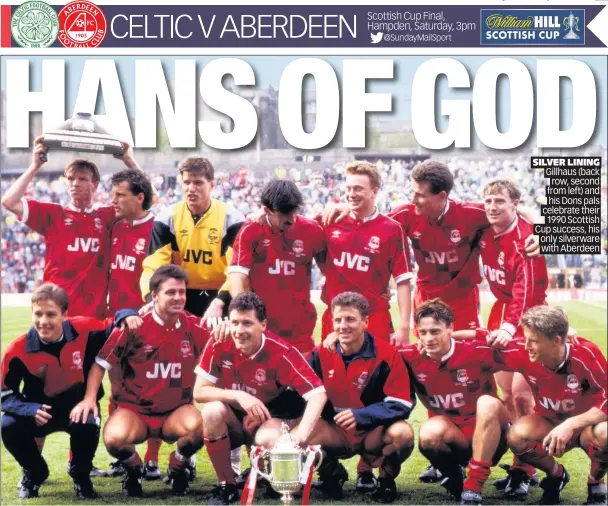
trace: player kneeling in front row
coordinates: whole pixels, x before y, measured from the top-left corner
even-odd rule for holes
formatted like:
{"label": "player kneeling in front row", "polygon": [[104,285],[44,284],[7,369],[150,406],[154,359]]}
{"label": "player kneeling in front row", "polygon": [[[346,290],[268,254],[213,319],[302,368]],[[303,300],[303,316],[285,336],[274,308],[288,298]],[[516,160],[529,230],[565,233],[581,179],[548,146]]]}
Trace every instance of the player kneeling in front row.
{"label": "player kneeling in front row", "polygon": [[[591,468],[588,478],[588,498],[586,504],[606,504],[607,496],[604,478],[608,469],[608,413],[606,360],[597,346],[591,342],[578,337],[569,342],[566,337],[569,329],[568,319],[560,307],[538,306],[526,311],[521,321],[526,339],[525,349],[510,352],[519,358],[521,372],[531,385],[536,401],[535,413],[519,418],[510,430],[508,437],[510,449],[524,462],[548,473],[540,485],[544,490],[541,504],[557,504],[561,498],[561,491],[569,480],[569,473],[555,459],[575,447],[581,447],[591,459]],[[506,361],[514,361],[507,357]]]}
{"label": "player kneeling in front row", "polygon": [[[2,384],[0,394],[2,401],[2,438],[7,449],[25,471],[19,486],[19,499],[38,497],[40,487],[49,475],[49,469],[34,440],[60,430],[69,433],[72,458],[69,473],[73,479],[76,493],[79,498],[95,498],[97,495],[89,476],[94,455],[98,445],[100,419],[92,413],[85,417],[82,424],[71,423],[69,416],[70,411],[83,397],[86,379],[94,359],[106,338],[106,328],[111,322],[88,317],[67,318],[68,296],[65,290],[52,283],[45,283],[32,294],[32,313],[33,327],[25,334],[14,340],[6,349],[2,362]],[[96,388],[91,394],[91,401],[94,406],[103,395],[103,389]],[[23,381],[23,391],[19,390]]]}
{"label": "player kneeling in front row", "polygon": [[[417,395],[429,411],[429,419],[420,426],[419,441],[420,452],[444,475],[441,484],[455,497],[461,499],[461,504],[481,504],[483,487],[491,472],[491,466],[496,465],[507,449],[508,414],[501,400],[497,398],[493,373],[497,369],[491,359],[492,348],[482,341],[457,341],[452,337],[454,316],[450,307],[438,298],[421,304],[416,310],[414,320],[422,347],[420,352],[416,344],[409,345],[400,351],[409,371]],[[490,356],[486,361],[479,360],[481,351],[489,352]],[[468,476],[465,482],[465,468],[468,462]]]}
{"label": "player kneeling in front row", "polygon": [[230,304],[228,325],[232,338],[224,342],[209,340],[196,369],[197,375],[194,397],[196,401],[205,403],[202,412],[204,432],[204,439],[209,457],[217,474],[220,484],[208,504],[228,504],[238,499],[238,491],[230,460],[230,450],[247,443],[271,448],[281,433],[280,428],[283,421],[292,429],[291,435],[295,443],[303,447],[308,444],[311,432],[318,420],[327,399],[323,384],[297,349],[266,331],[266,306],[256,293],[246,292],[235,297]]}
{"label": "player kneeling in front row", "polygon": [[123,493],[130,497],[142,496],[143,462],[134,447],[152,437],[158,437],[169,443],[177,442],[177,448],[170,456],[168,473],[172,481],[172,494],[183,495],[189,490],[186,468],[192,455],[202,447],[202,420],[199,412],[193,405],[194,370],[198,357],[209,337],[208,331],[199,324],[200,319],[184,311],[186,299],[187,275],[184,270],[174,265],[166,265],[157,269],[150,280],[153,308],[142,315],[143,324],[134,332],[114,330],[98,355],[89,376],[85,398],[72,412],[72,420],[85,419],[91,411],[97,412],[94,395],[103,378],[105,371],[113,367],[122,367],[122,388],[111,393],[118,406],[104,426],[103,437],[108,453],[121,461],[127,473],[123,479]]}
{"label": "player kneeling in front row", "polygon": [[372,497],[376,502],[391,503],[396,499],[396,479],[403,463],[410,455],[414,446],[414,431],[406,421],[413,408],[412,395],[407,370],[396,349],[385,341],[377,340],[365,330],[368,323],[369,303],[360,293],[344,292],[332,299],[331,308],[334,331],[338,338],[335,354],[321,345],[314,350],[309,361],[316,373],[324,382],[329,401],[309,440],[309,444],[321,444],[324,452],[324,459],[319,472],[319,477],[322,482],[321,490],[332,499],[341,499],[343,483],[348,479],[348,474],[337,458],[348,458],[356,454],[361,455],[368,464],[380,463],[380,474],[378,486]]}

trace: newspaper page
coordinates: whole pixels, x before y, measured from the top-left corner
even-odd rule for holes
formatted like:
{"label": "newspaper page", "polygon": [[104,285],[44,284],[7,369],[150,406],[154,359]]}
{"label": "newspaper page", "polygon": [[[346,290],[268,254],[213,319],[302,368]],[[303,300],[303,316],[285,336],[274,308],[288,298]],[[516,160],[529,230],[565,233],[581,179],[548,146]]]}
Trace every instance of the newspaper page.
{"label": "newspaper page", "polygon": [[[132,0],[125,3],[82,0],[58,4],[31,0],[0,6],[2,249],[2,502],[37,497],[51,505],[98,497],[106,503],[127,503],[133,495],[162,503],[223,504],[269,500],[274,490],[301,493],[311,502],[427,504],[507,504],[514,498],[551,504],[605,504],[607,247],[606,189],[608,62],[608,8],[605,0],[521,2],[504,1],[432,2],[311,2],[295,5],[248,1],[211,4]],[[281,449],[272,450],[267,497],[255,489],[255,444],[272,447],[280,433],[277,423],[257,431],[266,418],[289,418],[234,401],[210,416],[194,383],[210,377],[193,375],[191,334],[173,348],[181,363],[155,353],[148,335],[145,379],[130,391],[133,367],[104,376],[96,424],[86,417],[94,403],[85,384],[111,364],[94,336],[127,309],[155,316],[174,314],[150,279],[166,263],[181,266],[189,278],[186,295],[173,304],[202,318],[202,327],[221,326],[228,341],[238,333],[228,306],[241,291],[253,290],[267,303],[266,329],[306,354],[325,337],[338,339],[338,356],[345,357],[351,331],[362,339],[390,342],[402,355],[410,372],[402,397],[387,365],[381,374],[345,359],[343,383],[333,385],[334,368],[321,374],[328,396],[355,396],[331,418],[291,432],[301,445],[320,444],[326,459],[312,478],[312,458],[298,457],[297,473],[280,467]],[[511,346],[524,350],[521,364],[497,375],[498,395],[489,365],[467,365],[470,357]],[[360,293],[370,308],[355,311],[360,333],[332,313],[331,300],[342,291]],[[269,361],[256,369],[249,385],[243,368],[230,388],[263,407],[258,392],[274,374]],[[273,209],[267,188],[276,180],[287,182],[291,197]],[[154,409],[173,401],[178,383],[185,413],[171,420]],[[418,371],[407,359],[407,343],[419,343],[419,355],[440,366]],[[460,348],[463,339],[467,358],[443,380],[440,370]],[[323,232],[322,248],[295,233],[304,223]],[[226,451],[247,441],[254,447],[232,455],[230,472]],[[420,312],[444,304],[451,318]],[[578,345],[594,357],[591,365],[574,355]],[[568,332],[542,330],[539,317]],[[552,374],[525,373],[536,362]],[[132,184],[142,169],[150,186]],[[232,374],[233,361],[225,359],[220,373]],[[482,393],[501,401],[480,405]],[[249,247],[251,264],[239,263]],[[247,239],[245,226],[260,228]],[[533,308],[541,315],[522,319]],[[145,402],[153,414],[141,415]]]}

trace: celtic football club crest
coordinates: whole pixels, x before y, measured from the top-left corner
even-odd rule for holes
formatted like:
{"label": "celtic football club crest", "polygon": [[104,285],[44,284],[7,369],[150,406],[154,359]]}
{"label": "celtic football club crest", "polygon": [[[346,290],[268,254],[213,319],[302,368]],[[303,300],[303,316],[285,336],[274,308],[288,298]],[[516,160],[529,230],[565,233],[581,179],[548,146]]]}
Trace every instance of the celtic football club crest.
{"label": "celtic football club crest", "polygon": [[19,6],[12,15],[11,20],[11,33],[13,38],[18,45],[25,48],[45,48],[50,46],[57,38],[59,30],[59,22],[57,13],[49,4],[39,1],[27,1]]}

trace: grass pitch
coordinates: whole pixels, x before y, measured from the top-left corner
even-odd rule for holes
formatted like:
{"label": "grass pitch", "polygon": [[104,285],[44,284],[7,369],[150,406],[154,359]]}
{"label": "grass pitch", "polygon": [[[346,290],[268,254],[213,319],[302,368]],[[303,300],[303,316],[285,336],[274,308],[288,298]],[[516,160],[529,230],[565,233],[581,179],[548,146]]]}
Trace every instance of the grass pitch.
{"label": "grass pitch", "polygon": [[[206,503],[211,489],[216,483],[216,476],[204,449],[198,453],[197,471],[199,475],[191,487],[190,496],[176,498],[171,495],[169,487],[159,482],[144,482],[144,497],[140,499],[127,499],[122,496],[120,484],[117,478],[94,478],[95,485],[102,498],[91,503],[119,504],[123,503],[156,504],[197,504]],[[71,480],[66,471],[69,442],[67,434],[58,433],[48,436],[43,454],[49,464],[51,475],[40,491],[40,498],[28,500],[28,504],[81,504],[85,502],[76,500]],[[417,476],[429,464],[416,449],[403,467],[398,480],[398,496],[396,504],[455,504],[438,484],[425,485],[419,482]],[[596,342],[605,354],[607,342],[606,303],[586,303],[579,301],[561,303],[569,316],[571,325],[578,329],[580,335]],[[589,469],[589,460],[582,450],[576,448],[560,460],[571,474],[571,481],[563,493],[564,504],[582,504],[586,499],[586,479]],[[3,308],[1,318],[1,342],[3,349],[17,336],[26,331],[31,324],[29,308]],[[2,485],[1,500],[3,504],[19,504],[16,486],[20,473],[19,466],[2,445],[1,452],[1,471]],[[345,462],[350,478],[345,487],[345,497],[341,504],[361,504],[370,502],[369,497],[354,492],[357,457]],[[491,486],[492,480],[504,476],[504,472],[496,468],[485,488],[484,504],[510,504]],[[98,467],[106,469],[112,459],[101,442],[94,462]],[[416,431],[427,415],[424,409],[419,402],[409,421]],[[541,490],[533,487],[526,501],[519,501],[515,504],[536,504],[540,498]],[[166,468],[171,447],[163,443],[159,463],[162,470]],[[101,403],[103,420],[107,419],[107,402],[104,398]],[[321,503],[326,502],[313,491],[311,502]],[[508,452],[502,461],[509,464],[513,456]],[[145,444],[138,448],[143,459]],[[486,305],[483,309],[485,319],[489,309]],[[243,469],[248,465],[243,459]],[[109,391],[107,377],[105,387]],[[259,496],[258,502],[266,502]],[[321,332],[318,325],[316,336]],[[320,315],[323,307],[318,307]]]}

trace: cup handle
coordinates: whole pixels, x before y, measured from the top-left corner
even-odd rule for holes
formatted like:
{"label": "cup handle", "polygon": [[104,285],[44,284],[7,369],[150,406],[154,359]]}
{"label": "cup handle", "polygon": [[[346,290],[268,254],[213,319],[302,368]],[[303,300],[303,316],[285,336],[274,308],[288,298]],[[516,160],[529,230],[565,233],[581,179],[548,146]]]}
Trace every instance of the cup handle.
{"label": "cup handle", "polygon": [[251,455],[250,459],[251,465],[256,471],[258,473],[264,478],[270,482],[272,482],[271,475],[263,472],[259,470],[258,464],[259,458],[263,459],[267,457],[269,452],[261,447],[252,447]]}

